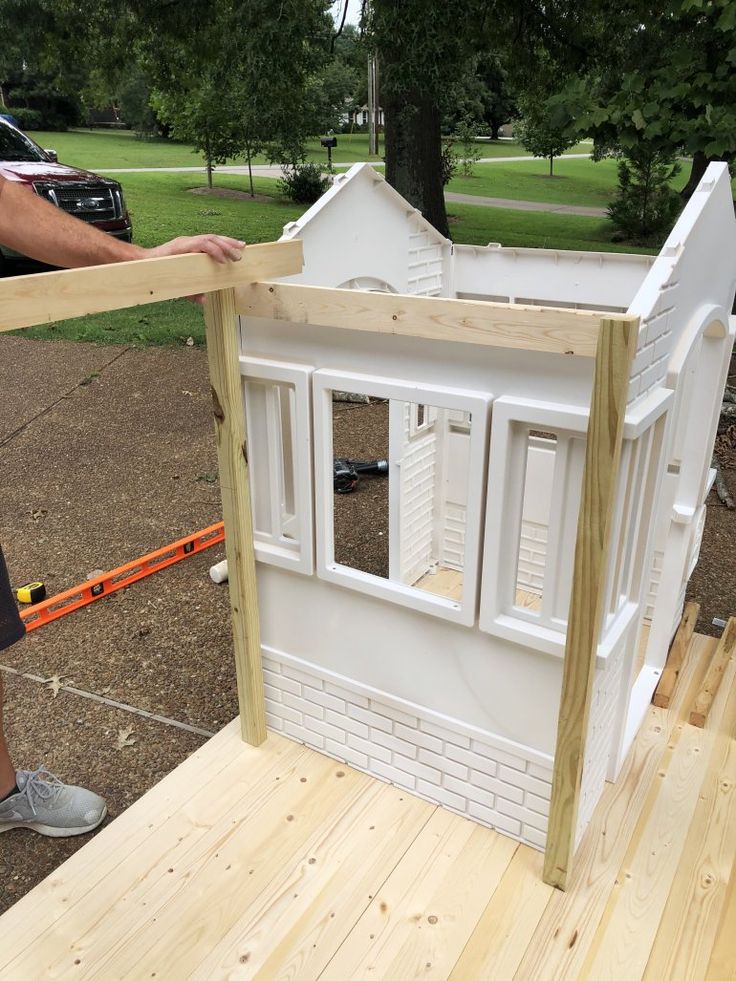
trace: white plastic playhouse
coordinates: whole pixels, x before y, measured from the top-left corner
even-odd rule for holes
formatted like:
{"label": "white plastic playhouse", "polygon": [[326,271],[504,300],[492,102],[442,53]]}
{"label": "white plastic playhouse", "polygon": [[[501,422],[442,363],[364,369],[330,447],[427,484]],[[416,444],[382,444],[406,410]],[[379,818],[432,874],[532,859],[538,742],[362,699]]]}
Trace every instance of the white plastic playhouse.
{"label": "white plastic playhouse", "polygon": [[[572,837],[579,840],[607,780],[615,781],[655,688],[683,608],[686,585],[698,556],[712,471],[711,454],[734,333],[730,312],[736,283],[736,230],[727,167],[712,164],[658,257],[452,245],[369,166],[355,165],[298,221],[286,227],[283,239],[303,240],[304,273],[237,291],[268,726],[283,734],[539,848],[545,848],[556,751],[572,728],[585,722]],[[388,576],[370,575],[334,559],[333,391],[360,393],[388,403]],[[580,683],[580,709],[562,688],[576,686],[580,643],[570,637],[570,618],[593,639],[589,689]],[[607,363],[596,346],[604,328],[617,340],[628,324],[633,332],[628,361]],[[619,417],[605,414],[596,400],[609,382],[623,391]]]}

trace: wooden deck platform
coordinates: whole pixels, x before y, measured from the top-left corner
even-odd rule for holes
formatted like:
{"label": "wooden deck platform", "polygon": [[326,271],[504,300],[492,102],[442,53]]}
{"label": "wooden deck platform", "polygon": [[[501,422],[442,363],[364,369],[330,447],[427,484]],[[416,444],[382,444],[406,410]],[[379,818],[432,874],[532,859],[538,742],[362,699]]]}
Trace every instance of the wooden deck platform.
{"label": "wooden deck platform", "polygon": [[273,734],[259,750],[241,743],[235,723],[226,728],[0,918],[0,978],[21,981],[45,978],[275,978],[348,980],[356,978],[546,979],[736,979],[736,662],[732,659],[704,730],[685,721],[716,642],[695,636],[670,709],[651,708],[617,785],[608,787],[577,855],[571,888],[564,894],[541,883],[542,854]]}

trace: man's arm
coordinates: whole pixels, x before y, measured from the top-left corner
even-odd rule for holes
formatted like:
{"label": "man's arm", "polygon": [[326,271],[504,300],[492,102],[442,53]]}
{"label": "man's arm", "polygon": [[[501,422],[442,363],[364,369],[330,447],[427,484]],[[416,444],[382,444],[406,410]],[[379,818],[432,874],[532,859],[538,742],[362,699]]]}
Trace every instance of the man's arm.
{"label": "man's arm", "polygon": [[68,214],[21,185],[0,178],[0,242],[19,253],[53,266],[76,267],[203,251],[219,262],[240,259],[245,242],[223,236],[211,235],[178,238],[155,248],[149,249],[119,240]]}

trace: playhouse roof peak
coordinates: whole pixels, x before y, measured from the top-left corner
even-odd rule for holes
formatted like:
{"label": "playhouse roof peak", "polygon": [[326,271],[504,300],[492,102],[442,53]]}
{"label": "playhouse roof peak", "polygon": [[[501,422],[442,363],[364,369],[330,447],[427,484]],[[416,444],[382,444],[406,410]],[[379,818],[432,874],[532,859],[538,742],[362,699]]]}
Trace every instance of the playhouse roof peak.
{"label": "playhouse roof peak", "polygon": [[283,231],[281,241],[299,238],[306,227],[330,207],[333,201],[341,196],[347,188],[362,184],[373,188],[375,192],[380,194],[399,211],[406,215],[414,215],[421,228],[429,237],[430,241],[442,245],[451,245],[451,241],[445,237],[413,206],[369,163],[356,163],[348,171],[335,174],[331,188],[298,219],[285,225]]}

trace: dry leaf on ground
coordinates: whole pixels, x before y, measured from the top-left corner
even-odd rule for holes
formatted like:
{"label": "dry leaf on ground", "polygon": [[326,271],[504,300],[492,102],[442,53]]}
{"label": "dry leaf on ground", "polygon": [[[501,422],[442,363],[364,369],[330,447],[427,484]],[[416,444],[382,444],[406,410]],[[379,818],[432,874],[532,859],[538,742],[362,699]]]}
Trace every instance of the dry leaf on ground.
{"label": "dry leaf on ground", "polygon": [[116,748],[121,749],[132,746],[138,741],[132,734],[134,730],[131,728],[118,729],[117,737]]}
{"label": "dry leaf on ground", "polygon": [[47,685],[52,692],[55,699],[57,697],[59,692],[64,685],[64,680],[71,680],[64,676],[55,674],[44,680],[43,684]]}

